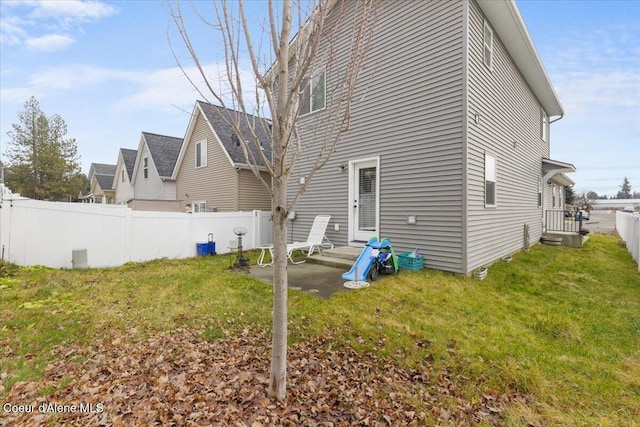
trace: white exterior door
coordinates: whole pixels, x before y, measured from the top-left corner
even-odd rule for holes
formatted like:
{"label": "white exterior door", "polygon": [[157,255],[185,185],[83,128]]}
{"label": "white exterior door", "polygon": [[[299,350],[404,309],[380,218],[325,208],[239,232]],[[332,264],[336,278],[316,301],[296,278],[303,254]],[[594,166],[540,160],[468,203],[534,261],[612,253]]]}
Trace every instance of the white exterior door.
{"label": "white exterior door", "polygon": [[350,162],[349,175],[350,184],[349,187],[349,237],[350,243],[366,242],[372,237],[378,237],[379,219],[379,158],[374,158]]}

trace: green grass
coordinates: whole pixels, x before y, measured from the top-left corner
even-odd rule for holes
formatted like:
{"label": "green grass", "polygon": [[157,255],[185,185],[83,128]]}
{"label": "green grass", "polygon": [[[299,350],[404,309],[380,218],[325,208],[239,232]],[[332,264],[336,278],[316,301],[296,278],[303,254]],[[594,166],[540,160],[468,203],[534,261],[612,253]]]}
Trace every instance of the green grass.
{"label": "green grass", "polygon": [[[428,364],[438,370],[452,372],[472,401],[485,390],[526,392],[533,400],[526,405],[511,405],[506,414],[508,425],[639,425],[640,413],[640,275],[627,250],[617,245],[618,237],[595,234],[582,249],[538,245],[514,256],[511,263],[495,263],[484,281],[436,271],[402,272],[398,276],[385,278],[368,288],[334,295],[329,301],[296,291],[288,293],[291,342],[332,331],[337,340],[399,360],[416,370]],[[272,293],[270,287],[249,277],[228,272],[228,256],[176,260],[162,260],[141,264],[129,264],[119,268],[73,271],[0,265],[0,373],[6,372],[5,391],[17,381],[40,378],[56,347],[76,344],[89,348],[94,339],[116,329],[133,331],[132,340],[183,326],[201,327],[205,339],[212,341],[246,328],[264,329],[270,326]]]}

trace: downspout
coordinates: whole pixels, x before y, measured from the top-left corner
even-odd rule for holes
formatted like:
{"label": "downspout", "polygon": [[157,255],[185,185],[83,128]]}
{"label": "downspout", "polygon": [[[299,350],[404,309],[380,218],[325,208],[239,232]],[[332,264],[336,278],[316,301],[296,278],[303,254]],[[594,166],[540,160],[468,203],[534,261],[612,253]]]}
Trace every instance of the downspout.
{"label": "downspout", "polygon": [[[556,122],[560,120],[564,117],[564,111],[562,111],[560,115],[556,119],[552,120],[549,121],[549,125]],[[550,140],[550,137],[549,138]]]}

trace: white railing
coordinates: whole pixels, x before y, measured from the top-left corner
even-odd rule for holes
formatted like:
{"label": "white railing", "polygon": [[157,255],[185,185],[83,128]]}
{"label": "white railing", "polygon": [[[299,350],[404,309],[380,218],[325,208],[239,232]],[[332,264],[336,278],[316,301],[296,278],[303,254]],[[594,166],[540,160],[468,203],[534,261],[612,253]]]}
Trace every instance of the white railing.
{"label": "white railing", "polygon": [[625,242],[627,247],[633,258],[638,264],[638,270],[640,273],[640,214],[634,213],[622,212],[618,211],[616,214],[616,228],[620,236]]}
{"label": "white railing", "polygon": [[229,242],[237,238],[233,231],[234,227],[244,227],[248,232],[243,238],[243,246],[249,250],[271,242],[271,231],[270,212],[256,211],[243,212],[187,213],[135,211],[123,205],[110,205],[48,202],[26,199],[5,199],[0,204],[0,248],[2,259],[21,265],[40,265],[57,268],[72,268],[72,253],[77,250],[86,250],[88,267],[118,266],[128,262],[138,262],[161,258],[184,258],[196,256],[198,243],[207,243],[209,234],[213,234],[217,253],[229,253]]}

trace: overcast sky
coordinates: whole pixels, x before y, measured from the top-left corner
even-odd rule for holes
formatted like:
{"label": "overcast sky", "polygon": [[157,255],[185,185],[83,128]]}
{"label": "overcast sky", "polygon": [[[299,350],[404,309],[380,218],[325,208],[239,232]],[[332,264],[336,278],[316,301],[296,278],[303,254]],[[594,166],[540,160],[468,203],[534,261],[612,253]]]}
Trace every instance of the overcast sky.
{"label": "overcast sky", "polygon": [[[169,46],[168,37],[174,41],[181,59],[185,59],[164,1],[2,1],[0,5],[0,152],[3,160],[8,140],[7,133],[30,96],[35,96],[47,115],[60,114],[67,123],[70,137],[76,138],[84,173],[92,162],[115,164],[119,148],[137,148],[142,130],[183,138],[195,100],[201,99],[182,75]],[[522,0],[516,0],[522,16],[566,112],[565,117],[551,125],[551,158],[576,165],[578,172],[571,175],[578,193],[588,190],[611,195],[616,193],[625,176],[629,178],[633,190],[640,191],[640,1]],[[196,43],[207,55],[203,61],[213,68],[218,54],[213,29],[197,30]],[[262,3],[250,3],[252,15],[259,16]],[[194,3],[203,10],[211,6],[205,1]]]}

